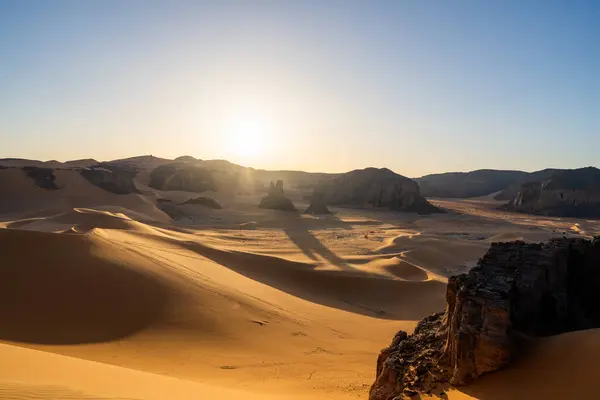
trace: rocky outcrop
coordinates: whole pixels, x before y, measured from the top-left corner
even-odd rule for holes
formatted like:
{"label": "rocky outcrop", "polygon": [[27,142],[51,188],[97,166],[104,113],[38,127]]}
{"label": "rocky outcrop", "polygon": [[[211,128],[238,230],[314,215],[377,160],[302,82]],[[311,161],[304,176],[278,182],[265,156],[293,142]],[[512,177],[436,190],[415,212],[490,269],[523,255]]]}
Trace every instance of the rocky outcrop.
{"label": "rocky outcrop", "polygon": [[501,170],[493,170],[486,169],[467,172],[455,172],[432,174],[415,179],[418,183],[423,196],[430,197],[463,198],[468,198],[482,196],[503,190],[513,184],[521,182],[528,177],[529,173],[521,171]]}
{"label": "rocky outcrop", "polygon": [[159,166],[151,171],[149,186],[156,189],[163,190],[178,190],[192,192],[217,191],[217,186],[215,180],[211,171],[200,167],[185,163],[174,163]]}
{"label": "rocky outcrop", "polygon": [[215,200],[211,198],[207,197],[204,197],[200,196],[202,197],[192,198],[194,199],[189,199],[179,205],[187,205],[191,204],[196,205],[200,205],[208,208],[217,209],[222,209],[222,206]]}
{"label": "rocky outcrop", "polygon": [[55,183],[55,176],[52,168],[45,168],[33,166],[26,166],[21,168],[27,175],[29,177],[34,180],[35,184],[39,187],[48,190],[57,190],[58,188]]}
{"label": "rocky outcrop", "polygon": [[483,374],[506,366],[514,357],[523,338],[550,335],[576,330],[600,327],[600,239],[592,240],[562,238],[552,240],[544,244],[529,244],[522,242],[494,243],[487,253],[469,273],[449,278],[446,297],[447,303],[445,312],[428,317],[420,322],[412,335],[402,331],[397,334],[390,347],[382,350],[377,363],[377,377],[370,393],[370,400],[391,400],[396,396],[411,395],[419,391],[428,392],[441,382],[457,385],[467,384]]}
{"label": "rocky outcrop", "polygon": [[82,176],[91,183],[109,192],[117,194],[124,194],[139,193],[133,180],[137,173],[137,170],[106,163],[102,163],[89,167],[80,169],[79,171]]}
{"label": "rocky outcrop", "polygon": [[600,217],[600,169],[591,167],[581,169],[560,171],[555,173],[548,179],[525,183],[520,186],[515,197],[505,208],[514,211],[552,216],[594,218]]}
{"label": "rocky outcrop", "polygon": [[311,203],[308,208],[303,212],[306,214],[314,214],[312,215],[321,214],[329,214],[330,212],[323,198],[323,194],[320,192],[315,192],[311,198]]}
{"label": "rocky outcrop", "polygon": [[327,204],[351,207],[386,208],[393,210],[425,213],[440,212],[437,208],[429,203],[420,193],[418,184],[410,179],[395,173],[388,169],[367,168],[367,169],[351,171],[332,179],[317,189],[323,194],[323,199]]}
{"label": "rocky outcrop", "polygon": [[259,205],[260,208],[272,209],[276,210],[285,211],[297,211],[291,200],[284,195],[283,184],[283,180],[278,180],[275,184],[272,182],[270,183],[270,187],[267,194],[261,201]]}

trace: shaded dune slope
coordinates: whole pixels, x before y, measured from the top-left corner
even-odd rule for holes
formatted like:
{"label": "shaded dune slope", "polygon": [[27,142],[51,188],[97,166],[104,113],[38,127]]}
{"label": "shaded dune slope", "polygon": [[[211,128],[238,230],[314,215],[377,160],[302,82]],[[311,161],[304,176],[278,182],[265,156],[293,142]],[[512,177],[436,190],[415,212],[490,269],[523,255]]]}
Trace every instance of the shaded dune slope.
{"label": "shaded dune slope", "polygon": [[510,367],[482,377],[472,385],[460,387],[460,391],[470,397],[489,400],[549,398],[564,399],[584,399],[597,398],[597,378],[600,374],[600,365],[597,361],[600,356],[600,329],[572,332],[541,339],[525,354]]}
{"label": "shaded dune slope", "polygon": [[44,344],[70,344],[108,341],[124,337],[146,328],[161,318],[169,300],[169,287],[149,270],[140,266],[140,260],[134,255],[118,252],[109,258],[103,257],[103,245],[93,237],[86,235],[55,234],[14,230],[0,230],[0,252],[2,259],[0,266],[0,319],[12,322],[0,325],[0,339],[14,341]]}

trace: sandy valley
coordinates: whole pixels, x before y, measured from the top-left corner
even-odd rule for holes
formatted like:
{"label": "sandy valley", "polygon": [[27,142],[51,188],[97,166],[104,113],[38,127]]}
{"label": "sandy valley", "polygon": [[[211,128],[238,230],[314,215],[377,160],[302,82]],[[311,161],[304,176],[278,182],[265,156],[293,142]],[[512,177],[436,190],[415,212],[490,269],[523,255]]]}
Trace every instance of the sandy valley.
{"label": "sandy valley", "polygon": [[[465,271],[486,252],[491,242],[515,240],[539,241],[558,236],[588,237],[600,232],[599,221],[542,217],[498,211],[492,197],[464,200],[430,199],[431,203],[449,212],[431,215],[330,207],[332,215],[315,216],[256,208],[260,197],[251,194],[219,199],[224,209],[204,209],[175,223],[147,199],[157,197],[184,200],[194,193],[157,191],[138,181],[143,194],[115,195],[81,182],[76,191],[81,202],[90,206],[67,208],[69,191],[49,191],[38,187],[18,170],[0,171],[32,201],[61,206],[22,215],[5,212],[0,227],[1,279],[0,318],[11,323],[0,326],[2,379],[0,393],[3,398],[89,398],[156,399],[160,398],[339,399],[366,398],[375,373],[375,361],[379,351],[399,329],[411,331],[419,319],[444,308],[446,277]],[[502,398],[496,394],[537,397],[540,382],[557,374],[556,369],[578,369],[577,364],[600,353],[593,339],[599,334],[593,330],[544,339],[539,346],[552,349],[463,389],[442,394],[451,398]],[[586,344],[579,360],[564,356],[573,340]],[[308,207],[303,191],[288,191],[298,209]],[[525,381],[515,376],[522,367],[536,371]],[[500,383],[504,377],[518,383],[508,386]]]}

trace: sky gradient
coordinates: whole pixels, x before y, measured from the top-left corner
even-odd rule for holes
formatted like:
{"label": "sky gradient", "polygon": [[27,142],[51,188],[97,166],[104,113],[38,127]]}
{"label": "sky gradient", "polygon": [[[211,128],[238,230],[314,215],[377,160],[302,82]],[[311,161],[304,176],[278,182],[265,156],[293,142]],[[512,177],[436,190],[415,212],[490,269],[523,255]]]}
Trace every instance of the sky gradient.
{"label": "sky gradient", "polygon": [[483,168],[533,170],[549,167],[572,168],[600,164],[600,1],[361,1],[343,0],[313,1],[14,1],[0,0],[0,157],[67,160],[87,157],[104,160],[147,154],[171,158],[186,154],[205,159],[222,158],[256,168],[338,172],[369,166],[387,167],[410,178],[436,172],[465,171]]}

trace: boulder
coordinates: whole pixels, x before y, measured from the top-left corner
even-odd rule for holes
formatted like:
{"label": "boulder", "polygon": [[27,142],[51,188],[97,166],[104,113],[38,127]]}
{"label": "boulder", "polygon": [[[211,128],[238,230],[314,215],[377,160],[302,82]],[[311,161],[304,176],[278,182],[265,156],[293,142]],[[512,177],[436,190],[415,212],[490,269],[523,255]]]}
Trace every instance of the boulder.
{"label": "boulder", "polygon": [[195,198],[186,200],[186,201],[180,204],[181,205],[195,204],[214,209],[221,209],[222,207],[217,201],[211,198],[207,197],[201,197],[203,196]]}
{"label": "boulder", "polygon": [[514,358],[524,338],[553,335],[570,331],[600,327],[600,239],[589,240],[561,238],[541,244],[530,244],[522,242],[494,243],[486,254],[470,272],[449,278],[446,295],[447,304],[444,312],[426,318],[420,322],[412,336],[400,330],[389,347],[381,351],[377,364],[377,378],[370,391],[370,400],[385,400],[431,390],[439,383],[448,382],[454,385],[468,384],[481,375],[504,367]]}
{"label": "boulder", "polygon": [[271,181],[267,195],[261,199],[259,206],[261,208],[271,209],[283,211],[296,211],[296,209],[292,202],[289,198],[285,197],[283,189],[283,180],[278,180],[275,184]]}
{"label": "boulder", "polygon": [[424,213],[440,212],[440,210],[428,202],[420,193],[418,184],[413,180],[397,174],[388,169],[367,168],[346,173],[332,179],[320,186],[317,190],[322,193],[323,199],[326,204],[350,207],[369,208],[385,208],[398,211],[404,211]]}
{"label": "boulder", "polygon": [[309,207],[305,210],[304,214],[329,214],[330,212],[323,198],[323,194],[320,192],[315,192],[311,198],[311,203]]}

